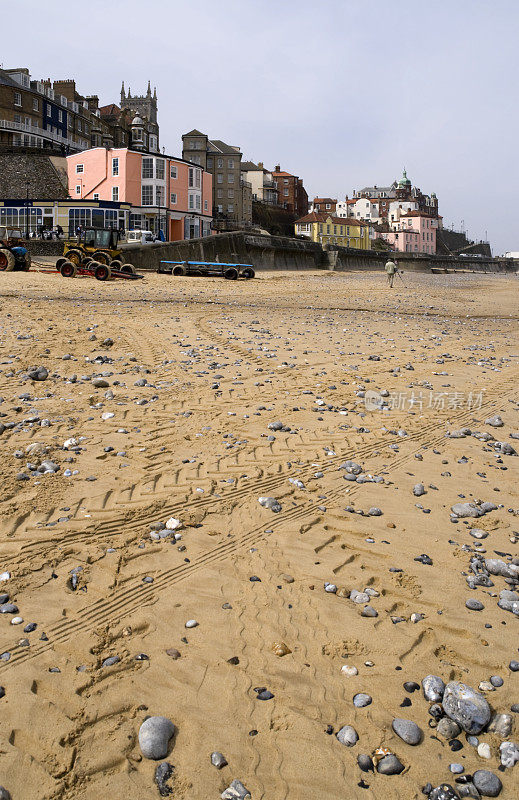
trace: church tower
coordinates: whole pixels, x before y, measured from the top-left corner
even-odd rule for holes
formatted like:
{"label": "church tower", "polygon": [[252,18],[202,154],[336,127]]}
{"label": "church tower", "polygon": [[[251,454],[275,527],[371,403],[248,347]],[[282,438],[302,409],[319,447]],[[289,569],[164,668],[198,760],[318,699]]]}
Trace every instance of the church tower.
{"label": "church tower", "polygon": [[136,95],[132,96],[130,86],[126,94],[123,80],[121,90],[121,109],[128,110],[133,118],[137,116],[142,119],[145,127],[146,137],[150,151],[159,152],[159,127],[157,119],[157,99],[156,86],[152,94],[150,80],[148,83],[146,94],[140,96]]}

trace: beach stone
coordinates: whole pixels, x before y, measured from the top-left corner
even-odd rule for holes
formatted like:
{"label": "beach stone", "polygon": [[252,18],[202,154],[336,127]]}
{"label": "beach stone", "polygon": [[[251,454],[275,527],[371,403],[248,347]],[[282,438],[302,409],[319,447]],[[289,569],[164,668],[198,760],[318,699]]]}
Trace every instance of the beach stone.
{"label": "beach stone", "polygon": [[464,731],[470,734],[478,734],[484,729],[490,720],[491,714],[490,708],[485,698],[470,687],[462,683],[455,681],[446,685],[443,700],[443,707],[446,714],[460,725]]}
{"label": "beach stone", "polygon": [[397,756],[393,754],[390,754],[385,756],[378,762],[377,767],[377,773],[388,775],[399,774],[404,770],[404,765],[400,761]]}
{"label": "beach stone", "polygon": [[500,676],[494,675],[490,677],[490,681],[493,686],[497,688],[499,688],[504,685],[504,681]]}
{"label": "beach stone", "polygon": [[414,496],[419,497],[425,494],[426,492],[424,485],[421,483],[417,483],[413,488],[413,492]]}
{"label": "beach stone", "polygon": [[346,725],[341,728],[336,735],[336,737],[341,744],[350,747],[354,746],[358,740],[358,733],[352,726]]}
{"label": "beach stone", "polygon": [[509,663],[509,668],[512,672],[516,672],[519,671],[519,661],[515,660],[511,660]]}
{"label": "beach stone", "polygon": [[370,605],[366,605],[361,611],[361,616],[366,617],[371,617],[373,618],[378,616],[378,612],[371,606]]}
{"label": "beach stone", "polygon": [[458,798],[458,794],[456,792],[453,787],[448,784],[441,784],[441,785],[433,789],[428,795],[429,800],[455,800]]}
{"label": "beach stone", "polygon": [[473,783],[470,780],[468,783],[462,784],[458,786],[458,793],[460,798],[472,798],[476,800],[481,800],[481,796],[479,792]]}
{"label": "beach stone", "polygon": [[383,512],[380,508],[376,507],[371,507],[367,512],[369,516],[381,516]]}
{"label": "beach stone", "polygon": [[357,763],[360,769],[364,772],[373,771],[374,769],[373,761],[370,755],[366,754],[360,754],[357,758]]}
{"label": "beach stone", "polygon": [[474,528],[469,531],[469,534],[473,537],[477,539],[483,539],[487,538],[489,534],[485,531],[481,529],[475,528]]}
{"label": "beach stone", "polygon": [[446,739],[449,740],[457,738],[461,732],[461,727],[455,721],[450,719],[447,717],[443,717],[438,723],[436,729],[437,733]]}
{"label": "beach stone", "polygon": [[19,609],[18,608],[15,604],[11,603],[4,603],[0,605],[0,613],[5,614],[17,614]]}
{"label": "beach stone", "polygon": [[195,620],[193,619],[186,621],[185,626],[188,630],[189,629],[197,627],[199,623]]}
{"label": "beach stone", "polygon": [[117,656],[113,656],[107,658],[103,661],[101,666],[104,667],[109,667],[113,665],[114,665],[120,661],[120,658]]}
{"label": "beach stone", "polygon": [[422,687],[425,699],[431,702],[440,702],[442,701],[445,689],[445,684],[440,677],[433,675],[427,675],[422,681]]}
{"label": "beach stone", "polygon": [[173,776],[174,768],[169,762],[163,762],[157,766],[154,776],[155,783],[156,783],[161,797],[165,797],[170,796],[173,792],[172,788],[167,785],[167,781]]}
{"label": "beach stone", "polygon": [[507,714],[495,714],[492,718],[488,727],[488,732],[496,733],[500,738],[505,739],[510,735],[513,725],[513,719],[511,715]]}
{"label": "beach stone", "polygon": [[449,766],[449,770],[454,774],[461,774],[464,772],[464,768],[462,764],[456,763],[451,763]]}
{"label": "beach stone", "polygon": [[502,788],[502,784],[498,776],[487,770],[476,770],[473,775],[473,782],[476,787],[482,796],[487,797],[497,797],[500,793]]}
{"label": "beach stone", "polygon": [[140,727],[138,736],[140,749],[145,758],[156,760],[163,758],[167,755],[169,742],[175,731],[175,726],[170,720],[162,716],[152,716],[145,720]]}
{"label": "beach stone", "polygon": [[407,693],[412,693],[420,689],[420,685],[416,682],[412,681],[408,681],[404,682],[403,687]]}
{"label": "beach stone", "polygon": [[229,787],[221,794],[221,800],[247,800],[251,798],[251,794],[246,788],[241,781],[237,780],[233,780]]}
{"label": "beach stone", "polygon": [[169,648],[164,652],[173,659],[176,660],[181,657],[181,653],[176,649],[174,648]]}
{"label": "beach stone", "polygon": [[456,503],[451,507],[451,511],[459,518],[478,517],[482,516],[482,512],[480,508],[475,503],[470,502],[466,503]]}
{"label": "beach stone", "polygon": [[49,374],[47,369],[43,366],[38,366],[40,367],[35,367],[29,370],[27,374],[30,379],[37,381],[43,381],[47,379]]}
{"label": "beach stone", "polygon": [[412,721],[401,718],[395,718],[392,723],[393,731],[405,742],[410,745],[415,746],[421,743],[423,737],[423,733],[419,726]]}
{"label": "beach stone", "polygon": [[353,700],[353,704],[358,708],[366,707],[372,703],[372,697],[368,694],[363,693],[359,693],[354,696]]}
{"label": "beach stone", "polygon": [[477,747],[477,751],[478,755],[482,758],[489,759],[491,758],[491,749],[489,744],[485,742],[480,742]]}
{"label": "beach stone", "polygon": [[480,611],[484,609],[484,607],[483,603],[473,598],[469,598],[466,602],[465,604],[467,608],[471,610]]}
{"label": "beach stone", "polygon": [[211,762],[217,769],[221,769],[229,764],[223,754],[215,750],[211,755]]}
{"label": "beach stone", "polygon": [[489,425],[493,427],[502,427],[504,424],[502,419],[500,415],[493,415],[485,420],[485,424]]}
{"label": "beach stone", "polygon": [[0,786],[0,800],[11,800],[11,795],[7,789],[6,789],[2,786]]}
{"label": "beach stone", "polygon": [[358,670],[355,666],[351,665],[343,665],[341,668],[341,673],[346,675],[349,677],[353,677],[357,675],[358,674]]}
{"label": "beach stone", "polygon": [[259,497],[258,502],[264,507],[269,509],[275,513],[279,513],[282,509],[282,507],[278,500],[274,498],[270,497]]}
{"label": "beach stone", "polygon": [[519,747],[514,742],[506,741],[501,743],[499,750],[500,750],[500,755],[501,765],[506,768],[513,767],[515,763],[519,762]]}

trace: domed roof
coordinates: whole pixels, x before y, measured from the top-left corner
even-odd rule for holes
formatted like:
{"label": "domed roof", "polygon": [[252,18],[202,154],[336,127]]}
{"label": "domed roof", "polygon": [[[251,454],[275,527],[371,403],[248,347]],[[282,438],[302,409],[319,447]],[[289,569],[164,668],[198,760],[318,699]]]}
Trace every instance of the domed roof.
{"label": "domed roof", "polygon": [[408,179],[407,174],[405,169],[404,168],[402,178],[399,180],[398,185],[400,187],[406,187],[411,186],[411,181]]}
{"label": "domed roof", "polygon": [[137,114],[133,119],[131,124],[133,125],[131,126],[141,126],[144,124],[143,121],[139,115]]}

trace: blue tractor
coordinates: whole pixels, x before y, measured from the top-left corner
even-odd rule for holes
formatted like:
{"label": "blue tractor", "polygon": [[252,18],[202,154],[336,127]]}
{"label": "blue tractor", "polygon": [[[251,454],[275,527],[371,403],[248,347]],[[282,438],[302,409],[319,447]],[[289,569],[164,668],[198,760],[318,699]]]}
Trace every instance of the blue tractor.
{"label": "blue tractor", "polygon": [[31,264],[31,258],[20,231],[21,230],[9,228],[4,226],[0,228],[0,271],[11,271],[16,270],[29,271]]}

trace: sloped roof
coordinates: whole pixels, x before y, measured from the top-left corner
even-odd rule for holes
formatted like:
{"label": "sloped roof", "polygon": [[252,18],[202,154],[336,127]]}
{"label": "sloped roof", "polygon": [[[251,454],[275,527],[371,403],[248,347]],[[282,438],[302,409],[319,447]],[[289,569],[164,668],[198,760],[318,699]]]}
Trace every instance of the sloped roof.
{"label": "sloped roof", "polygon": [[263,169],[253,162],[249,161],[245,161],[247,162],[241,162],[241,170],[244,171],[264,171]]}
{"label": "sloped roof", "polygon": [[220,140],[209,140],[209,144],[214,147],[215,151],[220,152],[224,154],[233,154],[235,155],[240,153],[239,148],[229,145]]}
{"label": "sloped roof", "polygon": [[201,133],[199,130],[195,129],[194,129],[189,132],[183,135],[186,136],[205,136],[205,134]]}

